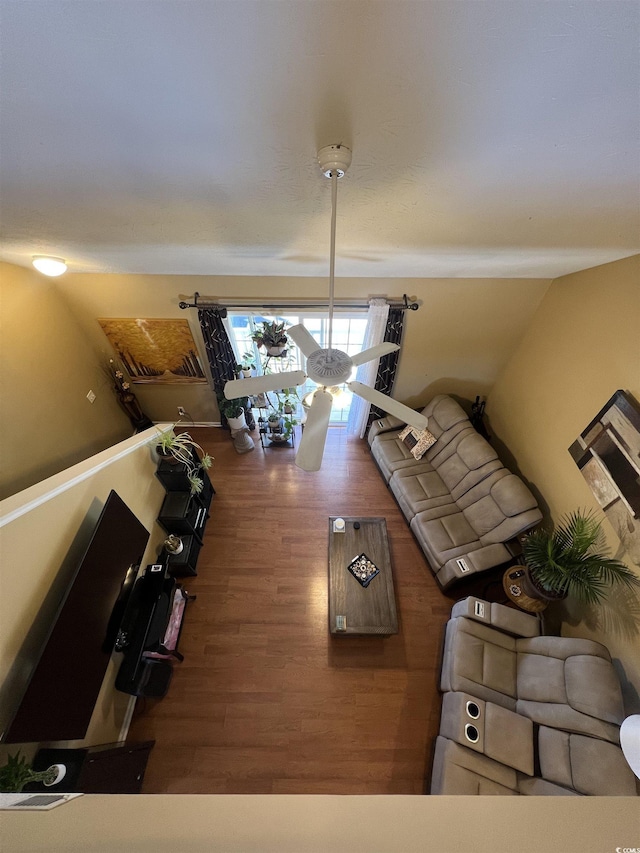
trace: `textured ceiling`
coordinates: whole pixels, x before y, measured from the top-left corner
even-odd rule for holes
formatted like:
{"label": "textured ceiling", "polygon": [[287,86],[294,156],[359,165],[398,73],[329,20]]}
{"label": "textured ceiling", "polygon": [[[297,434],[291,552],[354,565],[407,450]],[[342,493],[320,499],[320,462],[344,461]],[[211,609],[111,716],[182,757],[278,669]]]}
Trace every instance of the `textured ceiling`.
{"label": "textured ceiling", "polygon": [[337,276],[554,276],[640,252],[640,6],[639,2],[432,0],[232,0],[121,0],[1,0],[2,67],[0,175],[3,259],[26,266],[34,253],[65,256],[72,271],[263,275],[326,275],[329,236],[330,183],[322,177],[314,158],[319,146],[341,142],[353,147],[353,165],[339,186]]}

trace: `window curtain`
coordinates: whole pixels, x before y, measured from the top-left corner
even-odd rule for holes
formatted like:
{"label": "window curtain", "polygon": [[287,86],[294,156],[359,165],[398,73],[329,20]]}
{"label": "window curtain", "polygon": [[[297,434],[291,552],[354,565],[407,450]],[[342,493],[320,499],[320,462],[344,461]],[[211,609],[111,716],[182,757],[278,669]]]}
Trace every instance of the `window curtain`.
{"label": "window curtain", "polygon": [[[385,299],[372,299],[369,305],[368,320],[364,338],[363,350],[384,342],[390,308]],[[360,438],[364,438],[368,427],[371,404],[354,394],[350,408],[347,424],[347,433],[358,434]],[[361,365],[357,369],[356,380],[373,388],[377,376],[381,359],[374,360]]]}
{"label": "window curtain", "polygon": [[[387,395],[392,396],[400,351],[396,351],[382,357],[379,362],[375,384],[375,389]],[[384,342],[389,342],[401,345],[405,312],[403,308],[390,308],[388,314],[384,336]],[[374,420],[386,416],[384,412],[375,406],[371,406],[368,418],[367,429]]]}
{"label": "window curtain", "polygon": [[[222,396],[226,382],[236,378],[234,367],[237,363],[237,359],[230,341],[224,322],[226,315],[226,310],[202,308],[197,311],[205,346],[206,353],[213,381],[213,388],[218,398]],[[255,429],[255,421],[250,411],[245,410],[246,420],[250,429]],[[221,414],[221,421],[226,425],[226,418]]]}

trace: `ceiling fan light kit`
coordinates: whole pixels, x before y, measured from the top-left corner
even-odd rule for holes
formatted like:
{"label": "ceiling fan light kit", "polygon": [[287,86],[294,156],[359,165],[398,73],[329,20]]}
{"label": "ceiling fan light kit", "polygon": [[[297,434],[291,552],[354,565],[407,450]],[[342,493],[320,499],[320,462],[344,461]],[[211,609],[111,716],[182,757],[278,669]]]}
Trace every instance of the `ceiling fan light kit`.
{"label": "ceiling fan light kit", "polygon": [[287,329],[287,334],[306,357],[306,371],[291,371],[228,381],[223,392],[227,399],[255,395],[286,387],[301,386],[308,378],[319,386],[313,394],[296,459],[296,465],[306,471],[317,471],[321,466],[330,419],[333,397],[331,392],[334,387],[346,384],[352,392],[417,429],[426,429],[427,419],[422,415],[365,384],[349,380],[354,367],[398,350],[398,344],[383,343],[351,356],[332,347],[332,336],[334,301],[335,241],[338,179],[344,176],[351,163],[351,150],[342,143],[323,147],[318,153],[318,162],[323,173],[332,183],[332,204],[328,316],[328,346],[322,348],[305,327],[300,324]]}

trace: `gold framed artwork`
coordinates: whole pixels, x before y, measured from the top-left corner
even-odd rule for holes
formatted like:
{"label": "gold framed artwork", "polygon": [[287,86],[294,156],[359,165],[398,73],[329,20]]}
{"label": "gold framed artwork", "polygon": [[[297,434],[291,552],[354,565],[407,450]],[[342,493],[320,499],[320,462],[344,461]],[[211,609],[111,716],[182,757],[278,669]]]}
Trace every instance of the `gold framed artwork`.
{"label": "gold framed artwork", "polygon": [[99,318],[98,322],[110,343],[125,367],[134,384],[195,384],[207,382],[197,348],[188,321],[184,319]]}

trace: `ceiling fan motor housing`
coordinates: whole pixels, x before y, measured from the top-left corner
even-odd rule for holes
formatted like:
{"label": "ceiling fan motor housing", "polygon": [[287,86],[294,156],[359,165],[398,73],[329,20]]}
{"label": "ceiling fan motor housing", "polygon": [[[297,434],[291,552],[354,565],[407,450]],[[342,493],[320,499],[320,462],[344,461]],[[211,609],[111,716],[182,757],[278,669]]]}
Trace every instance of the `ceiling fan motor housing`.
{"label": "ceiling fan motor housing", "polygon": [[349,380],[353,367],[352,359],[346,353],[332,348],[331,350],[325,349],[316,350],[307,357],[306,370],[307,376],[313,381],[324,387],[339,385]]}
{"label": "ceiling fan motor housing", "polygon": [[352,159],[352,154],[351,149],[341,143],[322,147],[318,152],[318,161],[325,177],[330,178],[334,172],[338,178],[342,177],[350,166]]}

